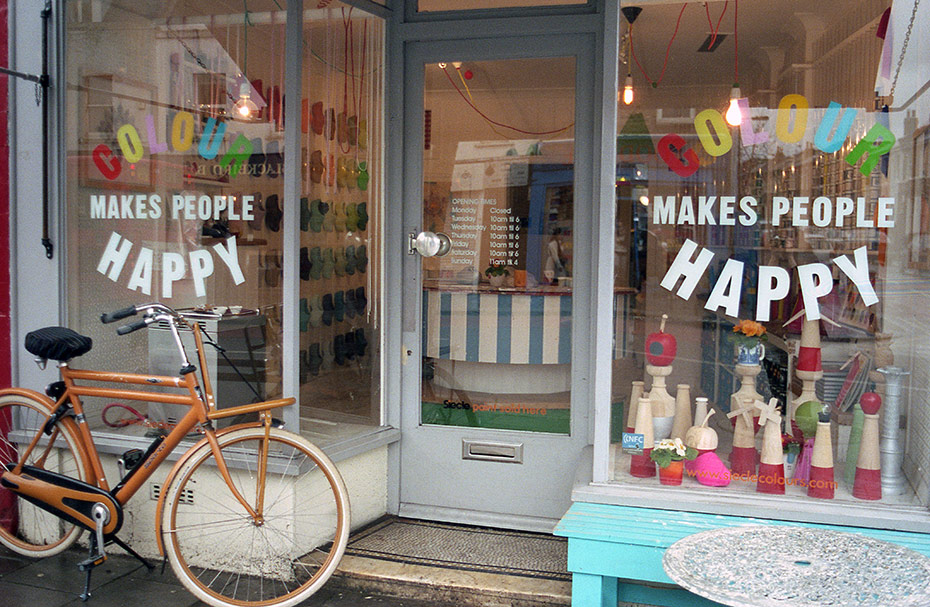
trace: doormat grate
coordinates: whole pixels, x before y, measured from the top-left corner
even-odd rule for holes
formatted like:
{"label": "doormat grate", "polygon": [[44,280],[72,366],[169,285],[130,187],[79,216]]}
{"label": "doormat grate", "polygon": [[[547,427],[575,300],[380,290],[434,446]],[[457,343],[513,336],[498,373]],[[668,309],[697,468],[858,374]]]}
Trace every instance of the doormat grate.
{"label": "doormat grate", "polygon": [[571,575],[566,571],[567,543],[565,539],[544,534],[496,529],[407,519],[390,518],[358,532],[350,538],[346,551],[347,555],[444,568],[565,581],[571,581]]}

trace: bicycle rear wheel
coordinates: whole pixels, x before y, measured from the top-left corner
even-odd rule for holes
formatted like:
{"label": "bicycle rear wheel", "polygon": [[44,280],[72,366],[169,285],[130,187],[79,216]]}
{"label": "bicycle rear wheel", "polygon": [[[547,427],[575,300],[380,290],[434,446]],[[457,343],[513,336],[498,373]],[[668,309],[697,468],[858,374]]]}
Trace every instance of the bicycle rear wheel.
{"label": "bicycle rear wheel", "polygon": [[[33,557],[51,556],[66,550],[78,537],[83,529],[42,509],[0,485],[0,542],[17,553]],[[22,453],[53,413],[46,404],[21,395],[0,395],[0,464],[6,471],[16,465]],[[63,420],[55,428],[50,436],[45,436],[33,450],[25,463],[74,478],[86,481],[85,464],[77,432],[70,420]]]}
{"label": "bicycle rear wheel", "polygon": [[263,519],[256,522],[230,492],[220,472],[208,443],[192,455],[167,487],[162,529],[166,554],[178,579],[199,599],[215,607],[240,606],[292,606],[310,596],[323,585],[338,565],[346,546],[349,529],[349,504],[345,486],[334,464],[315,446],[293,433],[272,429],[268,449],[268,467],[263,484],[258,473],[264,438],[263,428],[244,428],[218,437],[221,452],[229,468],[235,487],[255,511],[261,511]]}

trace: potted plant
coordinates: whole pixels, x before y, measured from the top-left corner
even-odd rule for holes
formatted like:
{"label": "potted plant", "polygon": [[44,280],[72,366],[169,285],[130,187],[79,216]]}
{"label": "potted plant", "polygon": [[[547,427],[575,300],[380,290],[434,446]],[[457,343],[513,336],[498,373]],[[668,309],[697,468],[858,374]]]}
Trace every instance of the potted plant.
{"label": "potted plant", "polygon": [[761,323],[750,320],[740,320],[733,328],[737,350],[737,364],[748,365],[759,365],[764,357],[765,349],[761,342],[767,340],[766,328]]}
{"label": "potted plant", "polygon": [[502,265],[490,265],[485,271],[484,273],[488,280],[491,286],[496,287],[502,286],[509,273],[508,269]]}
{"label": "potted plant", "polygon": [[673,439],[662,439],[652,450],[649,457],[659,466],[659,476],[661,484],[668,485],[678,485],[682,483],[684,460],[694,460],[698,454],[697,450],[684,444],[680,438]]}

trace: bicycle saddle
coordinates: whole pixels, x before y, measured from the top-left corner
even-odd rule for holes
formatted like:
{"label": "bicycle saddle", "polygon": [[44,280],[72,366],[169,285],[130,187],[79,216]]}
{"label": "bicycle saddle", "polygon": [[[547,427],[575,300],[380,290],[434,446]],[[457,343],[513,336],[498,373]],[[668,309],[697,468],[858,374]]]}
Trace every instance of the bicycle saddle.
{"label": "bicycle saddle", "polygon": [[86,353],[92,348],[92,339],[67,328],[55,326],[42,328],[28,333],[25,338],[25,347],[28,352],[39,358],[58,361],[66,361]]}

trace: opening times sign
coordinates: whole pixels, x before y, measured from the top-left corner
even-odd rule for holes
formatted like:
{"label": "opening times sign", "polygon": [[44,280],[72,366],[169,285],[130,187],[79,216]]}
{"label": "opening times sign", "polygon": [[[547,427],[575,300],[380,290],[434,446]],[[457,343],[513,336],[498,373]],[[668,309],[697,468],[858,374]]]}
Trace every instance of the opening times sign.
{"label": "opening times sign", "polygon": [[489,265],[514,267],[518,265],[520,250],[520,218],[513,216],[511,208],[505,208],[491,207],[490,212],[490,254]]}
{"label": "opening times sign", "polygon": [[521,260],[521,236],[520,232],[521,218],[514,215],[511,207],[496,197],[471,196],[460,194],[453,194],[451,201],[449,232],[452,245],[451,251],[443,261],[460,270],[471,267],[478,271],[488,266],[517,267]]}

